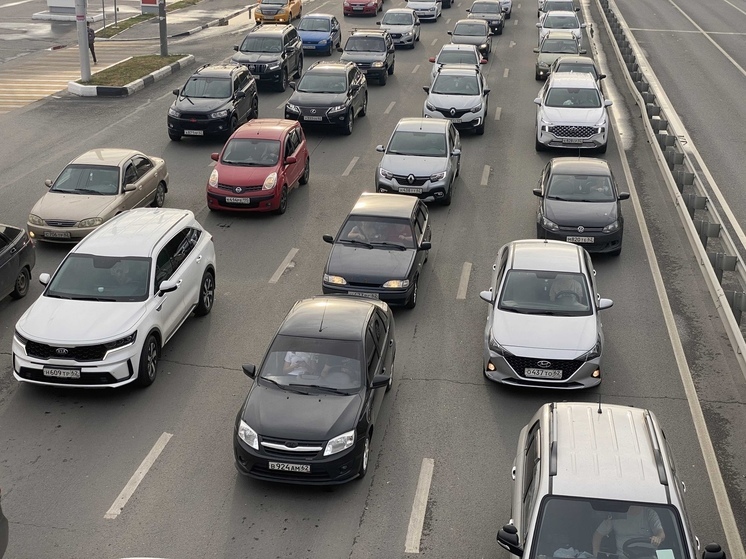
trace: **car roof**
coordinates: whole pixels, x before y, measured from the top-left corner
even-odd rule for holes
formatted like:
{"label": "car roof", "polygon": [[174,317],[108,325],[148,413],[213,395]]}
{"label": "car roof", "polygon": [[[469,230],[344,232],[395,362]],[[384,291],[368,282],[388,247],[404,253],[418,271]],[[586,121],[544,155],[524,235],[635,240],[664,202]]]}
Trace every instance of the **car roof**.
{"label": "car roof", "polygon": [[384,14],[384,16],[388,13],[404,13],[413,14],[415,13],[413,9],[404,7],[406,8],[392,8],[387,10]]}
{"label": "car roof", "polygon": [[355,28],[350,31],[351,36],[362,36],[381,37],[389,34],[388,30],[380,29],[359,29]]}
{"label": "car roof", "polygon": [[460,24],[479,24],[484,26],[488,26],[488,22],[482,19],[473,18],[469,18],[467,19],[461,19],[455,22],[454,27]]}
{"label": "car roof", "polygon": [[244,124],[235,131],[232,138],[247,138],[258,137],[262,139],[275,139],[280,140],[286,132],[296,126],[298,121],[282,119],[263,118],[259,119],[253,119]]}
{"label": "car roof", "polygon": [[101,148],[88,151],[82,154],[73,160],[71,164],[97,165],[106,166],[117,166],[134,155],[143,155],[138,151],[129,149],[111,148]]}
{"label": "car roof", "polygon": [[351,296],[318,296],[298,301],[289,312],[279,329],[278,334],[283,335],[303,337],[357,341],[363,341],[368,317],[375,303],[364,299]]}
{"label": "car roof", "polygon": [[418,200],[416,197],[404,196],[397,194],[375,193],[362,193],[349,215],[359,216],[390,217],[403,218],[410,218],[414,208],[417,204]]}
{"label": "car roof", "polygon": [[596,81],[592,74],[584,72],[561,72],[550,74],[548,87],[566,87],[599,89]]}
{"label": "car roof", "polygon": [[116,256],[147,257],[151,256],[154,248],[165,234],[175,227],[185,225],[194,220],[194,214],[188,210],[169,208],[138,208],[121,213],[102,225],[87,236],[71,250],[71,252],[106,256]]}
{"label": "car roof", "polygon": [[552,173],[591,175],[610,175],[610,169],[607,161],[598,158],[580,157],[559,157],[551,160]]}
{"label": "car roof", "polygon": [[288,24],[284,25],[272,24],[268,25],[258,24],[248,32],[251,34],[274,35],[281,35],[289,29],[287,28],[292,28],[292,26]]}
{"label": "car roof", "polygon": [[500,4],[499,0],[475,0],[472,4],[473,7],[476,4]]}
{"label": "car roof", "polygon": [[562,241],[556,241],[537,239],[526,239],[510,242],[511,253],[509,267],[514,269],[576,273],[582,270],[581,248],[576,245]]}
{"label": "car roof", "polygon": [[196,70],[190,77],[193,77],[197,75],[209,77],[213,76],[218,77],[222,77],[227,74],[229,75],[236,71],[241,70],[243,65],[234,63],[232,64],[206,64]]}
{"label": "car roof", "polygon": [[[557,16],[564,16],[569,17],[571,16],[577,19],[577,15],[576,12],[572,11],[558,10],[552,10],[546,13],[548,17],[548,15]],[[541,20],[544,21],[544,19]]]}
{"label": "car roof", "polygon": [[478,67],[471,64],[449,63],[440,67],[437,74],[452,75],[457,75],[461,76],[466,74],[476,76],[481,75]]}
{"label": "car roof", "polygon": [[347,71],[349,67],[354,65],[354,63],[349,61],[321,61],[313,63],[306,72],[313,70],[313,71],[335,73],[342,71]]}
{"label": "car roof", "polygon": [[335,17],[331,14],[327,13],[310,13],[303,16],[302,15],[302,19],[311,18],[328,19],[330,20]]}
{"label": "car roof", "polygon": [[595,62],[591,57],[579,55],[564,55],[557,58],[556,61],[557,64],[591,64],[596,66]]}
{"label": "car roof", "polygon": [[[476,51],[477,49],[476,45],[468,44],[446,43],[441,48],[441,52],[448,50],[463,50]],[[471,22],[475,21],[474,19],[470,19]]]}
{"label": "car roof", "polygon": [[566,30],[554,29],[550,29],[545,36],[543,40],[546,40],[550,38],[555,39],[569,39],[577,41],[575,36],[572,31]]}
{"label": "car roof", "polygon": [[400,119],[395,128],[396,131],[412,131],[435,132],[445,132],[450,121],[443,119],[420,118],[412,117]]}

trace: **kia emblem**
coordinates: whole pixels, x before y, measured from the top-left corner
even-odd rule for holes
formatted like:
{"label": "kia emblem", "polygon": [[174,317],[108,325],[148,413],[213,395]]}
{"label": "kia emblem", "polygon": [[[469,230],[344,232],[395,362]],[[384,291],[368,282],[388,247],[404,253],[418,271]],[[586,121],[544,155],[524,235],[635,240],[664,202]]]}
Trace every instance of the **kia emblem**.
{"label": "kia emblem", "polygon": [[577,230],[579,233],[583,233],[585,229],[584,226],[580,225],[582,226],[578,226]]}
{"label": "kia emblem", "polygon": [[407,176],[407,181],[410,185],[414,183],[415,179],[415,176],[412,174],[411,174]]}
{"label": "kia emblem", "polygon": [[56,350],[56,354],[61,355],[68,355],[69,351],[67,348],[57,348]]}
{"label": "kia emblem", "polygon": [[541,368],[546,369],[550,368],[552,365],[550,361],[544,360],[540,360],[537,362],[537,366]]}
{"label": "kia emblem", "polygon": [[236,187],[235,189],[235,193],[238,194],[239,194],[244,190],[240,187]]}

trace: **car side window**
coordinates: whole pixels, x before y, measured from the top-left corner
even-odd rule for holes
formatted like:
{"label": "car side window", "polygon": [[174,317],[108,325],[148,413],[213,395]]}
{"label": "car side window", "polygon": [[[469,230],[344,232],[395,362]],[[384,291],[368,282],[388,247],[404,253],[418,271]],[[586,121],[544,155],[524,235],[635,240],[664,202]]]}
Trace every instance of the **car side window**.
{"label": "car side window", "polygon": [[365,342],[367,373],[368,382],[371,382],[376,372],[380,358],[380,354],[370,325],[366,331],[366,335]]}
{"label": "car side window", "polygon": [[155,289],[157,290],[161,282],[170,278],[183,262],[186,257],[197,243],[193,240],[193,235],[196,230],[192,228],[185,228],[174,236],[164,247],[159,253],[156,262]]}
{"label": "car side window", "polygon": [[133,163],[136,169],[138,177],[142,177],[146,175],[149,171],[153,169],[154,165],[149,159],[139,156],[133,157]]}
{"label": "car side window", "polygon": [[171,253],[167,244],[159,253],[156,260],[156,268],[154,276],[154,291],[157,292],[161,283],[169,279],[173,273],[174,269],[172,264]]}
{"label": "car side window", "polygon": [[347,79],[348,87],[355,83],[356,83],[356,74],[354,68],[351,68],[347,73]]}
{"label": "car side window", "polygon": [[123,184],[125,185],[135,183],[137,182],[137,172],[133,162],[129,161],[126,166],[123,177]]}
{"label": "car side window", "polygon": [[2,234],[0,234],[0,251],[2,251],[9,246],[10,242],[11,241]]}
{"label": "car side window", "polygon": [[415,217],[416,233],[418,241],[418,245],[422,241],[427,225],[427,215],[426,211],[422,206],[418,204],[418,205]]}
{"label": "car side window", "polygon": [[331,21],[331,25],[333,30],[338,28],[339,27],[339,23],[337,19],[334,16]]}
{"label": "car side window", "polygon": [[288,33],[286,37],[287,37],[287,44],[291,44],[296,40],[298,36],[296,30],[293,28],[291,28]]}

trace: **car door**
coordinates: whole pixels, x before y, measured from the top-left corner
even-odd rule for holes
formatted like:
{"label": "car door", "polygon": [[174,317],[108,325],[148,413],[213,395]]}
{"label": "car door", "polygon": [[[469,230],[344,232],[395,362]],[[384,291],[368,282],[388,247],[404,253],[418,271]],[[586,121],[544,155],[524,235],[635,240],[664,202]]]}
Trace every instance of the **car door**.
{"label": "car door", "polygon": [[[380,316],[373,312],[370,316],[368,325],[366,329],[366,350],[367,376],[366,380],[368,388],[369,396],[367,399],[367,412],[370,424],[375,424],[385,392],[385,388],[380,388],[374,390],[370,388],[376,375],[384,374],[384,363],[382,352],[383,347],[386,342],[386,335],[385,326]],[[390,369],[390,361],[388,365]]]}
{"label": "car door", "polygon": [[245,96],[243,99],[238,100],[240,111],[240,119],[244,119],[248,120],[250,111],[252,110],[253,94],[252,81],[249,72],[245,69],[240,70],[237,76],[238,84],[238,91],[242,91]]}
{"label": "car door", "polygon": [[299,54],[300,49],[298,47],[297,43],[298,35],[294,28],[292,27],[284,37],[285,43],[285,48],[287,53],[287,64],[289,76],[292,80],[293,75],[297,72],[300,63]]}
{"label": "car door", "polygon": [[297,133],[295,129],[291,129],[288,133],[285,139],[285,155],[284,155],[286,162],[288,157],[293,156],[297,159],[294,163],[285,163],[285,169],[286,179],[289,187],[296,187],[302,172],[304,163],[298,149],[300,141]]}
{"label": "car door", "polygon": [[154,198],[159,180],[157,170],[155,165],[149,158],[142,156],[135,156],[133,159],[137,174],[137,179],[139,184],[138,191],[141,195],[137,205],[142,206],[149,204]]}
{"label": "car door", "polygon": [[197,304],[204,266],[202,254],[195,250],[202,235],[202,230],[192,227],[186,227],[174,238],[179,239],[172,257],[173,266],[178,278],[182,282],[179,290],[179,309],[180,321],[185,320]]}
{"label": "car door", "polygon": [[119,208],[119,211],[129,210],[138,206],[142,198],[142,192],[141,185],[138,179],[137,171],[134,163],[131,158],[124,166],[124,170],[122,174],[122,203]]}
{"label": "car door", "polygon": [[341,27],[339,22],[336,17],[332,17],[331,22],[331,40],[332,50],[337,44],[341,44]]}
{"label": "car door", "polygon": [[549,185],[549,181],[551,176],[551,160],[545,167],[540,176],[537,186],[541,191],[541,195],[539,198],[537,214],[537,223],[540,224],[545,212],[546,197]]}
{"label": "car door", "polygon": [[16,278],[18,278],[20,261],[18,251],[15,245],[15,238],[18,235],[12,235],[10,227],[0,226],[0,300],[13,291]]}
{"label": "car door", "polygon": [[[429,242],[431,237],[428,212],[427,208],[423,202],[419,201],[415,207],[412,226],[415,234],[415,244],[417,248],[424,242]],[[418,250],[415,259],[415,276],[417,276],[423,267],[429,251],[423,250]]]}
{"label": "car door", "polygon": [[[154,283],[153,288],[155,303],[154,323],[160,328],[164,344],[172,335],[180,322],[180,315],[181,299],[179,291],[183,282],[178,283],[179,278],[176,274],[173,256],[182,239],[177,235],[166,243],[159,251],[155,260],[153,272]],[[161,293],[159,289],[162,282],[171,279],[177,280],[177,287],[174,291],[167,293]]]}
{"label": "car door", "polygon": [[454,150],[460,150],[460,136],[454,125],[449,120],[448,127],[448,143],[450,162],[450,171],[452,175],[451,181],[455,180],[455,176],[460,160],[460,152],[458,155],[454,155]]}

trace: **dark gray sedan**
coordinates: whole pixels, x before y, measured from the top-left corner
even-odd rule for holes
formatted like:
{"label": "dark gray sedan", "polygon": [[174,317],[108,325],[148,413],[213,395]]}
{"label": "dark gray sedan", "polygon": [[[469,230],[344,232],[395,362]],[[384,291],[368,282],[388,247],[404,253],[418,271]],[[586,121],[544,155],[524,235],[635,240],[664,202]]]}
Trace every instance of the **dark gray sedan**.
{"label": "dark gray sedan", "polygon": [[0,300],[9,294],[14,299],[20,299],[28,293],[32,270],[36,261],[35,247],[25,230],[0,224]]}

